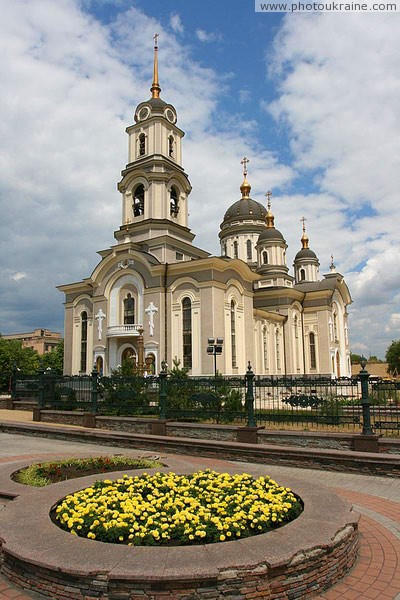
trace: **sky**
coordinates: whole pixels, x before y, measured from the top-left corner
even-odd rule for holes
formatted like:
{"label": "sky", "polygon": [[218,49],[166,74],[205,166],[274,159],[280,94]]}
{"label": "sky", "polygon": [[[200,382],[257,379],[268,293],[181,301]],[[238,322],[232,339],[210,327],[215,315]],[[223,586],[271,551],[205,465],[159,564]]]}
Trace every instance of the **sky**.
{"label": "sky", "polygon": [[195,244],[219,256],[218,231],[226,209],[240,197],[241,157],[247,156],[252,199],[265,203],[265,191],[271,190],[275,225],[287,240],[289,266],[301,245],[301,219],[304,215],[311,247],[319,257],[322,273],[328,273],[332,254],[337,270],[346,278],[353,300],[348,312],[351,351],[383,358],[391,341],[400,338],[400,213],[399,190],[400,156],[400,15],[396,13],[255,13],[253,0],[20,0],[0,0],[0,79],[2,83],[0,105],[0,333],[20,333],[43,327],[63,332],[63,295],[55,286],[87,278],[101,258],[95,253],[114,244],[113,232],[121,225],[121,197],[116,187],[127,161],[127,126],[132,124],[136,105],[150,97],[154,32],[158,32],[161,97],[177,108],[178,126],[186,132],[183,142],[183,165],[193,186],[189,201],[189,226],[196,235]]}

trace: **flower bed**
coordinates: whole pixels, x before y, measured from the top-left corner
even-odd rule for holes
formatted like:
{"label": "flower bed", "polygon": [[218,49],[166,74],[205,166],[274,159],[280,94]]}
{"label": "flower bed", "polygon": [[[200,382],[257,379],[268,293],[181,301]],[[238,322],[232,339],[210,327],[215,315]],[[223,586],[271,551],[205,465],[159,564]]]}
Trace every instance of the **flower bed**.
{"label": "flower bed", "polygon": [[113,482],[109,480],[98,481],[92,486],[65,497],[55,509],[55,519],[59,526],[75,535],[105,542],[138,546],[151,545],[179,545],[202,544],[237,539],[267,532],[295,519],[302,512],[302,504],[290,489],[279,485],[267,476],[256,479],[246,473],[237,475],[221,474],[206,469],[190,475],[177,475],[173,473],[160,473],[130,477],[126,476]]}
{"label": "flower bed", "polygon": [[70,479],[82,477],[93,474],[122,470],[121,471],[136,469],[151,468],[156,468],[163,465],[158,461],[141,458],[133,458],[121,455],[112,455],[110,456],[100,456],[85,458],[72,458],[56,461],[33,464],[12,474],[12,478],[19,483],[36,487],[42,487],[54,483]]}

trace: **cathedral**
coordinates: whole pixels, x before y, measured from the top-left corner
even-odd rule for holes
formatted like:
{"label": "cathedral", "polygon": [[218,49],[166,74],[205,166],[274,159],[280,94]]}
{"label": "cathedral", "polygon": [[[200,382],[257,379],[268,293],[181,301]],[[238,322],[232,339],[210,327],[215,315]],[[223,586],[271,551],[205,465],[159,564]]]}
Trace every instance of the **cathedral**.
{"label": "cathedral", "polygon": [[[176,108],[161,99],[158,72],[158,47],[156,41],[154,51],[154,71],[150,99],[139,104],[134,115],[134,123],[126,129],[129,139],[128,163],[122,171],[118,189],[122,196],[122,224],[114,234],[116,243],[108,249],[100,251],[101,260],[87,279],[58,287],[65,295],[65,375],[89,374],[95,365],[99,373],[106,375],[125,361],[131,360],[143,374],[158,374],[163,360],[171,367],[176,360],[192,375],[211,375],[216,367],[221,374],[244,375],[249,361],[256,375],[272,376],[299,375],[325,375],[333,378],[351,375],[347,306],[351,303],[351,297],[343,276],[336,272],[333,261],[329,273],[320,277],[318,256],[310,249],[304,218],[301,246],[295,257],[291,275],[286,260],[287,245],[283,234],[276,228],[269,191],[266,206],[251,198],[251,186],[247,179],[247,158],[243,159],[243,181],[240,187],[241,197],[226,210],[219,232],[221,256],[214,256],[192,244],[195,237],[188,225],[188,201],[192,186],[182,164],[182,144],[184,133],[177,125]],[[215,344],[222,353],[215,357]]]}

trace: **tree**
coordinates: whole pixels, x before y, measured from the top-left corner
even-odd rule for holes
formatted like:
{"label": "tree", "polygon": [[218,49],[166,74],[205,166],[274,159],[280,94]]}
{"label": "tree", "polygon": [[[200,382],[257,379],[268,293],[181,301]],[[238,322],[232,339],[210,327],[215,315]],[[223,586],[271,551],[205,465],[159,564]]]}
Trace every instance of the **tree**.
{"label": "tree", "polygon": [[43,355],[40,360],[42,368],[46,369],[50,369],[60,375],[64,374],[63,373],[64,353],[64,340],[61,340],[57,345],[54,350]]}
{"label": "tree", "polygon": [[400,375],[400,340],[395,340],[397,341],[392,341],[391,345],[388,348],[386,352],[386,360],[388,364],[388,371],[393,375]]}
{"label": "tree", "polygon": [[350,354],[351,360],[351,364],[360,364],[362,356],[358,354],[352,353]]}
{"label": "tree", "polygon": [[[360,364],[361,361],[363,357],[362,355],[351,353],[350,356],[351,360],[351,364]],[[370,363],[382,363],[383,361],[379,359],[376,355],[370,355],[368,359],[365,360]]]}
{"label": "tree", "polygon": [[24,374],[32,374],[36,372],[39,367],[40,362],[38,353],[34,350],[30,348],[23,348],[21,340],[11,340],[5,339],[0,335],[0,373],[10,376],[14,368],[16,368]]}

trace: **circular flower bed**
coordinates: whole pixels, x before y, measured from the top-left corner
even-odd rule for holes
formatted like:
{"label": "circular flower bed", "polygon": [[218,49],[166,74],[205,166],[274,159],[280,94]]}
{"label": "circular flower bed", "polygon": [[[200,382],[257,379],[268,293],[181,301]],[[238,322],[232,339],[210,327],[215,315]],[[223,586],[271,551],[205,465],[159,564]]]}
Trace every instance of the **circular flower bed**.
{"label": "circular flower bed", "polygon": [[30,465],[12,474],[12,478],[19,483],[36,487],[41,487],[69,479],[83,477],[92,474],[114,471],[132,469],[157,468],[163,465],[157,460],[151,460],[144,458],[133,458],[121,455],[113,455],[109,456],[100,456],[85,458],[72,458],[56,461],[39,463]]}
{"label": "circular flower bed", "polygon": [[115,481],[97,481],[93,486],[67,496],[55,509],[55,519],[62,528],[76,535],[106,542],[133,545],[181,545],[210,543],[236,539],[267,532],[295,519],[302,512],[302,504],[290,489],[279,485],[267,476],[255,479],[249,474],[228,475],[207,470],[188,475],[178,475],[171,473],[146,474],[130,477],[126,475]]}

